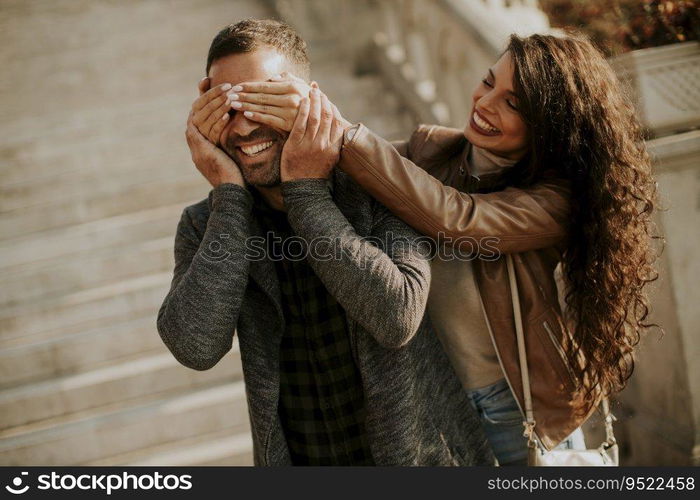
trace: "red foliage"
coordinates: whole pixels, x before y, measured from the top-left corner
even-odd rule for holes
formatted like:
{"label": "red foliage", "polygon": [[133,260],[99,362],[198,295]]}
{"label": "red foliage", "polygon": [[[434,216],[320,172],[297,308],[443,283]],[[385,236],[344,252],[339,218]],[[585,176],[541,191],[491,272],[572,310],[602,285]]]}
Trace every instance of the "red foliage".
{"label": "red foliage", "polygon": [[599,48],[609,56],[632,50],[700,39],[700,0],[540,0],[541,9],[548,15],[553,26],[564,28],[573,28],[586,33]]}

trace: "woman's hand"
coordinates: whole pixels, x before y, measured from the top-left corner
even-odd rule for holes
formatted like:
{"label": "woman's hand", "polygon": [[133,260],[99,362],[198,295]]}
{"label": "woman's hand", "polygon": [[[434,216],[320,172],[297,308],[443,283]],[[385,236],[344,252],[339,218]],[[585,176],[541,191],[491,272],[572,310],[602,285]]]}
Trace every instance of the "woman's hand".
{"label": "woman's hand", "polygon": [[333,106],[325,95],[321,93],[319,89],[313,88],[310,93],[310,97],[305,97],[301,99],[298,112],[289,135],[282,151],[281,164],[281,181],[286,181],[307,178],[328,178],[333,168],[338,161],[344,129],[334,117]]}
{"label": "woman's hand", "polygon": [[300,78],[290,73],[285,72],[264,82],[248,82],[240,83],[237,87],[243,89],[234,94],[231,106],[234,110],[243,112],[246,118],[287,132],[291,131],[302,99],[309,96],[309,92],[312,87],[317,87],[314,81],[311,86]]}
{"label": "woman's hand", "polygon": [[220,146],[220,137],[222,132],[229,120],[229,112],[231,109],[231,101],[232,89],[238,88],[226,83],[210,88],[210,79],[206,77],[198,82],[199,97],[195,99],[192,105],[191,112],[192,123],[203,136],[216,146]]}
{"label": "woman's hand", "polygon": [[[243,111],[248,120],[254,121],[289,132],[293,126],[301,100],[309,95],[310,89],[319,87],[313,80],[310,85],[300,78],[290,73],[285,72],[265,82],[243,82],[236,87],[244,89],[233,96],[232,109]],[[343,118],[336,106],[331,103],[335,119],[344,129],[353,125]]]}

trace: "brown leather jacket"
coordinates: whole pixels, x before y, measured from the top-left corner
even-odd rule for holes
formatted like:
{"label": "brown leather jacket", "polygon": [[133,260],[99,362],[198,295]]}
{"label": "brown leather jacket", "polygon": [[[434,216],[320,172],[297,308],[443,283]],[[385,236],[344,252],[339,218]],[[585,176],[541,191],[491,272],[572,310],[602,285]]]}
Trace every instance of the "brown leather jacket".
{"label": "brown leather jacket", "polygon": [[[522,385],[518,359],[513,311],[505,258],[491,250],[512,254],[519,291],[535,419],[535,432],[546,449],[554,447],[585,421],[595,407],[583,407],[579,400],[580,384],[565,357],[564,351],[572,348],[569,335],[563,322],[554,272],[561,259],[569,218],[569,183],[550,172],[533,186],[523,189],[505,186],[490,193],[488,188],[498,186],[500,173],[482,175],[479,181],[471,177],[465,160],[469,144],[444,159],[443,154],[463,139],[462,131],[438,126],[420,126],[406,143],[388,143],[360,124],[351,137],[345,136],[339,166],[373,196],[419,232],[432,237],[468,238],[469,248],[483,257],[472,260],[482,306],[501,367],[522,411],[523,407]],[[486,250],[472,241],[487,238]]]}

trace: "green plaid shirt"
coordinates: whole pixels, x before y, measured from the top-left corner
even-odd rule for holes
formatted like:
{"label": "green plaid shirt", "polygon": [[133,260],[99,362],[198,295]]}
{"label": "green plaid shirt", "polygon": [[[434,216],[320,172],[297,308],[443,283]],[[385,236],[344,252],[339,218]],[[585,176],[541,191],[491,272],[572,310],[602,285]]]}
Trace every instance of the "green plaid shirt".
{"label": "green plaid shirt", "polygon": [[344,310],[327,290],[305,259],[282,257],[284,248],[289,256],[300,255],[307,248],[298,241],[288,246],[279,241],[294,235],[284,213],[270,208],[253,188],[254,213],[265,233],[273,233],[278,242],[268,238],[268,251],[272,253],[281,291],[284,316],[286,325],[280,348],[280,393],[278,409],[293,465],[373,465],[365,428],[365,406],[360,374],[352,354]]}

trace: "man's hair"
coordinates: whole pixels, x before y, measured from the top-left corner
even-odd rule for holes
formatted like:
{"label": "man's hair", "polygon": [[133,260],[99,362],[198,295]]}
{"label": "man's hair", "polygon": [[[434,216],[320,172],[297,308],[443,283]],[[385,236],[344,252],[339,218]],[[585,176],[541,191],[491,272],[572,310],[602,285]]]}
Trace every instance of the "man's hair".
{"label": "man's hair", "polygon": [[274,48],[283,55],[296,66],[300,77],[308,80],[310,72],[310,64],[306,49],[306,42],[288,25],[278,21],[266,19],[248,19],[226,26],[214,38],[210,46],[207,59],[206,70],[207,76],[213,62],[228,55],[251,52],[257,49],[263,44]]}

